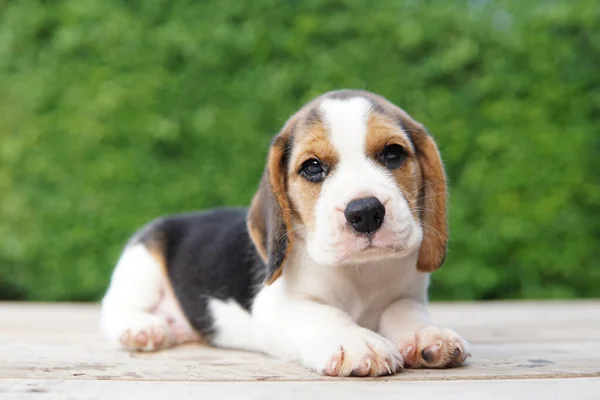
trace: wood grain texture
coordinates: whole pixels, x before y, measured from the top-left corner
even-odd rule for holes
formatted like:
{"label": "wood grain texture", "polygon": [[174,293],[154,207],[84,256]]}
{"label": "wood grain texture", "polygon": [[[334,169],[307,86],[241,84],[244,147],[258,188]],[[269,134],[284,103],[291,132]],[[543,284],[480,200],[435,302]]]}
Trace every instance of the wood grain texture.
{"label": "wood grain texture", "polygon": [[295,400],[318,399],[336,400],[369,399],[458,399],[465,400],[526,399],[563,400],[567,399],[588,400],[597,400],[600,392],[600,378],[577,378],[573,379],[490,381],[425,382],[421,381],[409,382],[396,382],[352,381],[341,384],[337,382],[264,382],[259,384],[247,382],[145,382],[70,380],[0,380],[0,398],[5,399],[33,400],[62,399],[108,399],[112,400],[151,399],[195,400],[202,399],[256,399]]}
{"label": "wood grain texture", "polygon": [[[128,382],[134,387],[140,382],[155,382],[157,390],[166,390],[168,382],[183,384],[178,390],[195,387],[194,383],[311,382],[332,382],[339,379],[323,377],[298,365],[282,362],[260,354],[211,348],[199,345],[190,345],[156,353],[127,353],[111,348],[98,330],[98,305],[62,304],[0,303],[0,392],[15,394],[30,381],[61,393],[74,393],[90,385],[111,393]],[[374,382],[403,383],[424,381],[464,382],[499,380],[521,382],[544,379],[577,378],[597,389],[600,375],[600,301],[578,301],[574,302],[513,302],[432,304],[431,311],[435,321],[454,328],[472,342],[473,356],[466,367],[443,370],[407,370],[392,377],[376,378],[344,378],[344,382]],[[474,390],[481,387],[472,382]]]}

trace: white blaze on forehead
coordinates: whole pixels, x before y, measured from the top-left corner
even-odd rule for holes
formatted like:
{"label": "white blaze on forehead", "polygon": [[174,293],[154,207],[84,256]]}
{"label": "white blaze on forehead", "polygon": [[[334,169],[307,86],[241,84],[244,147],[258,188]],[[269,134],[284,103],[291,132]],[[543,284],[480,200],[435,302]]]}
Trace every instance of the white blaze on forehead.
{"label": "white blaze on forehead", "polygon": [[358,159],[365,156],[365,144],[367,132],[367,119],[372,106],[369,100],[362,97],[353,97],[353,98],[342,100],[328,99],[324,100],[320,106],[324,122],[328,129],[331,142],[338,152],[341,162]]}
{"label": "white blaze on forehead", "polygon": [[[308,254],[318,263],[324,265],[334,265],[362,251],[370,244],[399,251],[398,243],[405,243],[403,256],[414,250],[413,243],[421,243],[421,230],[412,218],[410,208],[393,175],[389,170],[372,159],[367,153],[368,122],[373,105],[367,98],[358,96],[344,100],[326,99],[320,105],[321,119],[329,134],[329,140],[336,151],[339,160],[333,171],[327,177],[323,183],[315,207],[315,230],[308,232],[307,239]],[[385,222],[374,240],[359,236],[350,230],[343,211],[352,200],[373,196],[386,206]]]}

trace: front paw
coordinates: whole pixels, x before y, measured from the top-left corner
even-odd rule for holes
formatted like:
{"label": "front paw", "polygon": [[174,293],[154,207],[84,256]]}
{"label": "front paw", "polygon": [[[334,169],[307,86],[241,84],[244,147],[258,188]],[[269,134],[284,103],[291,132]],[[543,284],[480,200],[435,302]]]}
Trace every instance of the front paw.
{"label": "front paw", "polygon": [[462,364],[471,355],[468,343],[459,334],[452,330],[431,325],[423,327],[412,333],[406,335],[398,340],[398,347],[402,355],[404,362],[404,366],[408,368],[444,368],[458,366]]}
{"label": "front paw", "polygon": [[392,375],[402,368],[403,362],[399,351],[393,343],[372,331],[361,328],[343,332],[334,338],[322,342],[308,350],[304,359],[304,363],[311,368],[330,376],[373,376]]}

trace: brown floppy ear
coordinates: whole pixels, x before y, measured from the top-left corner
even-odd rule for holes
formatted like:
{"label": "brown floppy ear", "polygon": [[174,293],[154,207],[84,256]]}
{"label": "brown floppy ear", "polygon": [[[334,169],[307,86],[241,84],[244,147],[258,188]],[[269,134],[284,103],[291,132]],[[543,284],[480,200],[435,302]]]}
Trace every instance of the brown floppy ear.
{"label": "brown floppy ear", "polygon": [[419,206],[423,236],[417,266],[418,270],[424,272],[431,272],[439,268],[445,261],[448,236],[447,209],[447,187],[444,169],[438,149],[432,137],[420,126],[412,130],[412,139],[415,145],[422,176],[422,188],[419,194]]}
{"label": "brown floppy ear", "polygon": [[274,282],[282,273],[282,267],[288,255],[292,240],[291,231],[291,210],[287,192],[287,179],[286,179],[288,159],[291,148],[291,122],[288,122],[282,131],[274,138],[269,151],[266,167],[261,180],[259,188],[253,199],[249,210],[247,222],[249,234],[260,256],[267,266],[267,275],[266,280],[267,284]]}

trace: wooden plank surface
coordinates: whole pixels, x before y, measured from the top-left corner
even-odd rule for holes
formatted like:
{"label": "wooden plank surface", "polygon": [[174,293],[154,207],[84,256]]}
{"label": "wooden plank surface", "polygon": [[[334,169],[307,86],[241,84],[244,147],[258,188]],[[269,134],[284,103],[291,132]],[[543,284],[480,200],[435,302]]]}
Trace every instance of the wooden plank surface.
{"label": "wooden plank surface", "polygon": [[[83,393],[93,386],[106,393],[118,391],[119,385],[130,384],[142,390],[166,390],[170,384],[179,383],[182,393],[204,383],[218,384],[211,389],[217,391],[220,383],[237,383],[234,387],[260,397],[263,392],[246,389],[244,385],[259,382],[299,383],[329,384],[335,383],[336,379],[323,377],[294,364],[285,363],[260,354],[216,349],[198,345],[187,346],[152,354],[130,354],[111,348],[99,332],[97,305],[0,303],[0,394],[24,394],[28,384],[54,388],[47,393]],[[443,370],[409,370],[391,377],[370,379],[346,377],[345,382],[382,382],[402,384],[421,382],[430,384],[437,380],[436,387],[442,393],[448,388],[441,383],[463,385],[468,382],[473,393],[478,393],[478,381],[522,382],[531,380],[544,387],[541,380],[579,382],[598,391],[600,372],[600,301],[579,301],[575,302],[520,302],[431,304],[431,311],[435,322],[455,328],[473,344],[473,357],[466,367]],[[417,386],[400,386],[408,392]],[[137,385],[152,382],[153,386]],[[301,394],[310,389],[298,389]]]}
{"label": "wooden plank surface", "polygon": [[544,380],[535,379],[502,381],[447,381],[429,382],[417,381],[411,382],[373,381],[319,382],[264,382],[260,383],[240,382],[148,382],[60,380],[0,380],[0,399],[5,400],[94,399],[126,400],[141,399],[197,400],[216,399],[223,400],[237,399],[288,400],[325,399],[329,400],[372,399],[429,399],[492,400],[500,399],[555,400],[598,400],[600,392],[600,378],[575,378]]}

